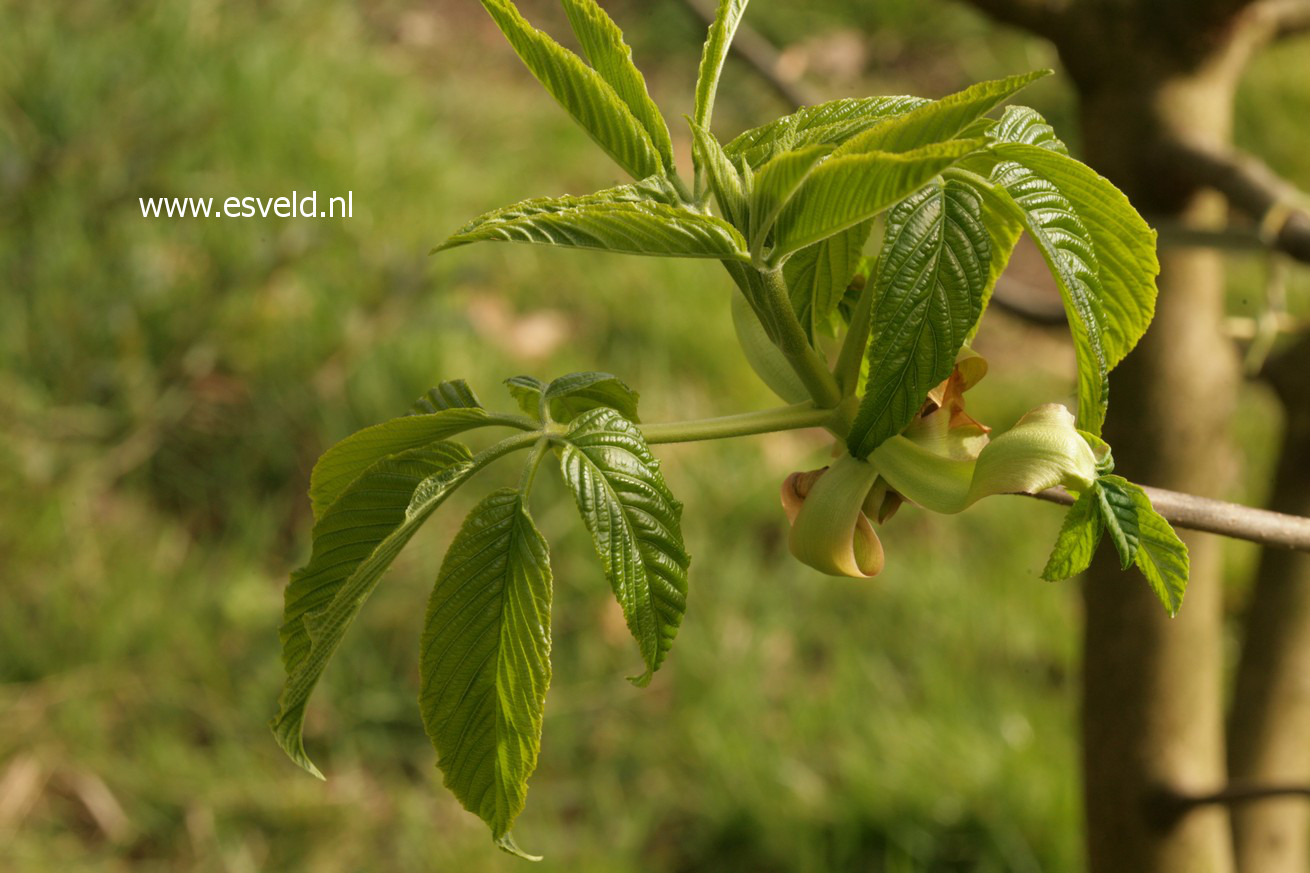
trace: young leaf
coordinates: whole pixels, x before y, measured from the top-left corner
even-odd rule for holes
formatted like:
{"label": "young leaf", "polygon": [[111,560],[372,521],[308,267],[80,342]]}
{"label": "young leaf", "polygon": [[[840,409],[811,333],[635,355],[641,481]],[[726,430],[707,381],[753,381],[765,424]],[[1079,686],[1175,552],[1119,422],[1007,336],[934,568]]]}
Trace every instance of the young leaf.
{"label": "young leaf", "polygon": [[1027,106],[1007,106],[999,121],[988,130],[988,137],[997,142],[1026,144],[1045,148],[1063,155],[1068,155],[1068,148],[1058,137],[1051,126],[1038,112]]}
{"label": "young leaf", "polygon": [[[1078,419],[1080,428],[1095,434],[1100,434],[1108,402],[1108,357],[1104,344],[1104,332],[1108,319],[1102,304],[1103,294],[1090,233],[1066,196],[1052,183],[1017,163],[1007,162],[996,167],[991,178],[1001,193],[999,199],[991,201],[998,211],[1008,208],[1035,241],[1059,287],[1073,337],[1078,374]],[[1028,146],[1012,147],[1050,154],[1046,149]],[[997,191],[984,195],[993,198]]]}
{"label": "young leaf", "polygon": [[614,408],[623,418],[633,422],[639,421],[637,407],[639,394],[612,374],[599,372],[578,372],[556,378],[545,389],[545,396],[553,421],[567,423],[584,412],[600,407]]}
{"label": "young leaf", "polygon": [[430,389],[410,407],[409,415],[419,415],[430,414],[454,408],[481,408],[481,404],[473,391],[463,379],[442,382],[437,386]]}
{"label": "young leaf", "polygon": [[810,398],[809,392],[794,370],[771,339],[744,294],[732,294],[730,306],[734,328],[738,344],[751,367],[764,383],[778,396],[789,403],[798,403]]}
{"label": "young leaf", "polygon": [[760,168],[756,174],[750,201],[750,217],[751,225],[749,237],[752,252],[760,251],[767,235],[771,229],[779,212],[814,168],[832,151],[832,146],[816,145],[781,153]]}
{"label": "young leaf", "polygon": [[1120,557],[1122,568],[1126,569],[1135,562],[1140,544],[1140,521],[1134,492],[1141,489],[1119,476],[1110,475],[1098,477],[1094,490],[1097,494],[1102,519]]}
{"label": "young leaf", "polygon": [[1131,484],[1130,493],[1137,510],[1139,542],[1135,563],[1171,616],[1176,615],[1182,603],[1189,575],[1189,556],[1187,548],[1166,520],[1155,511],[1146,493],[1140,488]]}
{"label": "young leaf", "polygon": [[654,201],[609,200],[599,195],[532,200],[481,216],[435,248],[435,252],[483,240],[521,242],[603,250],[621,253],[658,256],[747,260],[745,241],[737,230],[721,219]]}
{"label": "young leaf", "polygon": [[795,313],[811,341],[822,325],[826,324],[845,295],[846,290],[858,267],[861,255],[870,234],[872,223],[866,221],[799,251],[792,255],[784,264],[783,271]]}
{"label": "young leaf", "polygon": [[716,16],[709,29],[699,68],[696,87],[694,120],[696,125],[709,130],[719,78],[732,40],[749,0],[719,0]]}
{"label": "young leaf", "polygon": [[685,608],[689,559],[684,547],[680,527],[681,505],[670,493],[638,428],[611,409],[599,408],[583,414],[573,422],[561,454],[562,471],[594,542],[604,570],[638,645],[647,669],[632,681],[646,685],[672,645]]}
{"label": "young leaf", "polygon": [[1082,493],[1068,511],[1049,559],[1041,574],[1043,579],[1051,582],[1070,578],[1085,571],[1089,565],[1104,532],[1098,495],[1094,486]]}
{"label": "young leaf", "polygon": [[1157,291],[1154,280],[1159,271],[1156,249],[1156,234],[1115,186],[1087,166],[1048,147],[1022,144],[998,144],[993,151],[998,158],[1017,163],[1058,190],[1085,232],[1085,239],[1094,254],[1103,322],[1100,331],[1108,368],[1114,368],[1134,346],[1148,327],[1153,316]]}
{"label": "young leaf", "polygon": [[937,144],[908,152],[895,154],[879,152],[830,157],[811,173],[780,213],[774,228],[774,245],[769,258],[774,263],[780,263],[790,254],[870,218],[919,188],[943,170],[982,145],[981,139]]}
{"label": "young leaf", "polygon": [[660,155],[665,171],[672,171],[675,166],[670,135],[663,116],[648,93],[644,77],[632,61],[631,50],[624,40],[621,30],[594,0],[562,0],[572,28],[592,66],[610,86],[644,128]]}
{"label": "young leaf", "polygon": [[874,278],[874,307],[869,350],[869,378],[861,405],[846,442],[853,457],[866,459],[884,440],[900,432],[916,414],[929,390],[950,375],[959,351],[979,315],[991,257],[989,236],[983,224],[979,196],[972,188],[958,182],[937,180],[901,203],[889,213],[883,246]]}
{"label": "young leaf", "polygon": [[693,152],[698,167],[706,171],[710,189],[714,194],[724,218],[740,230],[747,229],[749,213],[741,176],[729,160],[714,135],[688,119],[693,135]]}
{"label": "young leaf", "polygon": [[526,66],[560,104],[614,160],[635,178],[640,179],[662,171],[663,166],[659,152],[642,124],[605,79],[574,54],[528,23],[509,0],[480,0]]}
{"label": "young leaf", "polygon": [[792,114],[744,132],[724,146],[725,153],[732,158],[743,158],[752,168],[760,166],[782,151],[812,145],[824,144],[836,146],[889,117],[899,115],[930,102],[924,98],[908,96],[886,96],[888,97],[845,98],[803,108]]}
{"label": "young leaf", "polygon": [[541,400],[546,384],[532,376],[520,375],[505,380],[504,384],[520,409],[527,415],[534,419],[539,421],[542,415]]}
{"label": "young leaf", "polygon": [[437,753],[445,784],[466,808],[487,822],[498,847],[530,859],[513,842],[509,831],[525,803],[527,781],[537,765],[546,692],[551,678],[550,651],[551,577],[547,544],[529,517],[522,494],[514,488],[495,491],[473,509],[448,550],[429,601],[421,644],[419,705],[426,730]]}
{"label": "young leaf", "polygon": [[971,123],[1035,80],[1050,75],[1050,70],[1030,73],[979,83],[961,91],[878,123],[842,144],[834,155],[840,156],[870,152],[905,152],[928,145],[949,140]]}
{"label": "young leaf", "polygon": [[349,485],[369,467],[382,458],[449,438],[464,431],[494,423],[484,409],[455,407],[425,414],[411,414],[360,430],[330,447],[319,459],[312,470],[309,493],[315,519],[321,519]]}
{"label": "young leaf", "polygon": [[[473,470],[469,451],[459,444],[440,442],[381,459],[351,483],[314,526],[312,555],[307,565],[294,572],[285,593],[284,621],[280,632],[286,678],[277,715],[271,724],[279,744],[298,765],[322,778],[304,750],[302,734],[305,707],[316,684],[349,625],[389,565],[420,524]],[[427,492],[426,500],[417,508],[411,505],[421,489]]]}

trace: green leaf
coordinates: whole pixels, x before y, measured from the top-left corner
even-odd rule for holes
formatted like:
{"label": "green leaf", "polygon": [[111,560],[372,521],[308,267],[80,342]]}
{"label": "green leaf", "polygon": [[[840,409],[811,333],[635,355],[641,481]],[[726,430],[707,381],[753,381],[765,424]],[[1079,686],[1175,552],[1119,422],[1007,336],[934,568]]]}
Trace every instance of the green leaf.
{"label": "green leaf", "polygon": [[[1036,243],[1059,287],[1073,338],[1078,372],[1078,420],[1080,428],[1094,434],[1100,433],[1108,403],[1108,357],[1104,344],[1104,333],[1108,318],[1103,307],[1103,295],[1095,253],[1089,230],[1063,192],[1051,182],[1018,163],[1005,161],[992,172],[992,181],[1006,197],[998,203],[1001,208],[1009,207]],[[1007,146],[1048,154],[1048,150],[1030,146]]]}
{"label": "green leaf", "polygon": [[509,0],[480,0],[526,66],[560,104],[614,160],[638,180],[663,170],[660,154],[643,125],[600,74],[586,65],[580,58],[528,23]]}
{"label": "green leaf", "polygon": [[1109,475],[1099,477],[1094,488],[1097,494],[1102,519],[1120,558],[1122,568],[1126,569],[1135,562],[1140,542],[1139,517],[1134,492],[1141,489],[1119,476]]}
{"label": "green leaf", "polygon": [[860,98],[845,98],[803,108],[792,114],[744,132],[723,147],[728,157],[743,158],[752,167],[758,167],[780,152],[810,145],[826,144],[836,146],[889,117],[902,114],[931,101],[910,95]]}
{"label": "green leaf", "polygon": [[644,77],[632,61],[631,48],[625,43],[621,30],[595,0],[562,0],[572,28],[592,66],[609,85],[641,124],[659,153],[665,170],[672,171],[675,165],[670,134],[663,116],[649,95]]}
{"label": "green leaf", "polygon": [[514,854],[529,858],[513,842],[509,832],[525,801],[528,779],[536,767],[540,746],[545,698],[550,679],[550,621],[552,586],[547,543],[533,524],[519,490],[503,489],[492,493],[472,510],[448,550],[428,604],[421,644],[419,703],[425,728],[437,752],[444,783],[467,809],[486,821],[498,846]]}
{"label": "green leaf", "polygon": [[[986,283],[983,290],[981,308],[985,312],[994,292],[997,282],[1007,266],[1023,230],[1023,225],[1018,219],[1012,204],[1004,195],[986,185],[974,185],[971,180],[965,179],[963,183],[972,186],[978,195],[981,211],[981,220],[988,233],[991,255]],[[981,313],[966,341],[971,342],[981,327]]]}
{"label": "green leaf", "polygon": [[1008,106],[997,123],[988,129],[988,137],[997,142],[1026,144],[1045,148],[1064,155],[1068,155],[1067,146],[1059,139],[1051,125],[1038,112],[1027,106]]}
{"label": "green leaf", "polygon": [[606,574],[645,662],[646,672],[632,680],[639,685],[647,684],[671,647],[685,609],[689,558],[684,548],[680,525],[681,505],[671,494],[638,428],[612,409],[598,408],[577,417],[567,435],[560,459],[565,480],[574,494],[580,514],[592,537]]}
{"label": "green leaf", "polygon": [[844,297],[847,289],[859,266],[861,255],[871,231],[872,223],[867,221],[796,252],[784,264],[783,271],[794,311],[811,341],[823,325],[827,324]]}
{"label": "green leaf", "polygon": [[1051,71],[1046,70],[979,83],[947,97],[917,107],[908,112],[886,119],[842,144],[835,153],[835,157],[872,152],[907,152],[924,146],[949,140],[981,116],[1035,80],[1049,75]]}
{"label": "green leaf", "polygon": [[540,421],[542,416],[541,399],[546,387],[542,381],[526,374],[507,378],[504,383],[518,406],[525,414],[536,420]]}
{"label": "green leaf", "polygon": [[1048,147],[1019,144],[999,144],[992,150],[998,158],[1019,164],[1057,189],[1085,231],[1085,238],[1093,254],[1097,272],[1102,321],[1100,332],[1108,368],[1114,368],[1136,344],[1152,320],[1157,292],[1155,278],[1159,271],[1155,233],[1114,185],[1087,166]]}
{"label": "green leaf", "polygon": [[718,141],[710,132],[698,126],[688,118],[693,137],[693,152],[697,165],[707,171],[709,186],[714,194],[724,218],[739,229],[747,228],[749,213],[741,176],[729,160]]}
{"label": "green leaf", "polygon": [[783,209],[774,228],[774,245],[769,259],[778,264],[790,254],[869,219],[919,188],[943,170],[983,144],[981,140],[942,143],[903,153],[894,154],[878,152],[830,157],[812,172]]}
{"label": "green leaf", "polygon": [[915,417],[929,390],[950,375],[960,348],[979,317],[991,256],[989,236],[982,222],[980,198],[973,188],[955,181],[936,181],[896,206],[889,214],[884,242],[874,279],[874,307],[868,356],[869,377],[859,411],[846,441],[853,457],[866,458],[886,439],[899,433]]}
{"label": "green leaf", "polygon": [[1139,487],[1132,485],[1130,492],[1137,511],[1139,546],[1135,559],[1136,565],[1171,616],[1176,615],[1182,604],[1189,576],[1189,556],[1187,548],[1167,521],[1155,511],[1146,493]]}
{"label": "green leaf", "polygon": [[526,201],[488,213],[474,220],[432,251],[436,252],[483,240],[545,244],[644,255],[747,260],[746,243],[738,231],[721,219],[655,201],[630,197],[631,185],[621,189],[580,197],[543,198]]}
{"label": "green leaf", "polygon": [[284,622],[280,630],[286,679],[279,703],[279,713],[271,724],[279,744],[298,765],[323,778],[305,752],[302,735],[305,707],[316,684],[349,625],[405,543],[442,500],[475,470],[468,450],[459,444],[439,442],[379,460],[350,484],[314,526],[312,555],[307,565],[294,572],[285,593]]}
{"label": "green leaf", "polygon": [[1070,578],[1084,572],[1089,565],[1104,532],[1097,489],[1093,486],[1082,493],[1068,511],[1049,560],[1042,572],[1042,578],[1048,581],[1057,581]]}
{"label": "green leaf", "polygon": [[612,408],[628,421],[638,422],[638,393],[615,376],[601,372],[580,372],[557,377],[545,390],[545,398],[549,406],[552,419],[557,422],[566,423],[583,413],[599,407]]}
{"label": "green leaf", "polygon": [[694,120],[698,126],[709,130],[720,74],[732,40],[749,0],[719,0],[715,19],[710,25],[699,68],[696,86]]}
{"label": "green leaf", "polygon": [[761,251],[766,236],[772,228],[778,214],[810,173],[832,150],[832,146],[816,145],[781,153],[760,168],[754,179],[754,185],[750,200],[750,228],[749,240],[752,252]]}
{"label": "green leaf", "polygon": [[430,389],[411,406],[409,414],[414,415],[430,414],[454,408],[480,408],[481,404],[473,391],[463,379],[440,382],[436,387]]}
{"label": "green leaf", "polygon": [[368,468],[382,458],[449,438],[464,431],[494,423],[484,409],[455,407],[427,414],[407,415],[360,430],[329,448],[317,461],[311,474],[309,494],[315,519],[321,519],[350,484]]}
{"label": "green leaf", "polygon": [[789,403],[799,403],[810,398],[809,392],[795,371],[771,339],[744,294],[733,294],[730,305],[733,323],[738,344],[751,367],[764,383],[778,396]]}

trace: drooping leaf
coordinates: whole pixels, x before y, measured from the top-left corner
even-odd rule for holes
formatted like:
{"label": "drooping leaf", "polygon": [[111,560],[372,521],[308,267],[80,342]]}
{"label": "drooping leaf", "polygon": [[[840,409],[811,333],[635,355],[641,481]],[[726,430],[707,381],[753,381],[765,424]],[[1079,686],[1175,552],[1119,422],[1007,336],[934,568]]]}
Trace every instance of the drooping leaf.
{"label": "drooping leaf", "polygon": [[1137,556],[1140,538],[1138,508],[1133,496],[1138,487],[1119,476],[1099,476],[1095,488],[1103,522],[1120,558],[1123,569],[1132,566]]}
{"label": "drooping leaf", "polygon": [[868,356],[869,375],[860,408],[847,439],[853,457],[866,458],[886,439],[902,431],[919,410],[929,390],[950,375],[958,353],[979,316],[991,258],[989,235],[983,224],[979,196],[972,188],[953,180],[936,181],[899,204],[889,213],[884,241],[874,279],[874,307]]}
{"label": "drooping leaf", "polygon": [[809,398],[809,392],[777,346],[771,341],[763,325],[752,309],[744,294],[734,294],[731,301],[731,313],[738,344],[752,369],[773,392],[788,403],[799,403]]}
{"label": "drooping leaf", "polygon": [[614,409],[624,418],[633,422],[639,421],[637,409],[639,394],[621,380],[611,374],[600,372],[581,372],[564,375],[553,380],[545,390],[545,398],[549,406],[552,419],[557,422],[566,423],[583,413],[599,407],[608,407]]}
{"label": "drooping leaf", "polygon": [[684,547],[680,525],[681,505],[670,493],[638,428],[611,409],[597,408],[577,417],[567,435],[560,459],[564,477],[574,495],[583,520],[592,536],[605,572],[646,664],[645,673],[633,679],[639,686],[648,683],[672,645],[685,608],[689,559]]}
{"label": "drooping leaf", "polygon": [[540,420],[542,414],[541,399],[546,387],[545,383],[534,377],[526,375],[518,375],[505,380],[504,384],[520,409],[527,415],[536,420]]}
{"label": "drooping leaf", "polygon": [[753,189],[750,199],[750,213],[751,225],[749,240],[752,251],[759,251],[778,214],[810,173],[832,150],[831,146],[815,145],[781,153],[762,166],[755,175]]}
{"label": "drooping leaf", "polygon": [[509,0],[480,0],[526,66],[547,90],[587,133],[621,166],[635,178],[641,179],[661,171],[663,166],[659,152],[643,125],[604,78],[574,54],[528,23]]}
{"label": "drooping leaf", "polygon": [[942,143],[898,154],[875,152],[829,158],[811,172],[799,189],[782,210],[774,227],[774,245],[769,259],[778,264],[790,254],[869,219],[924,185],[941,171],[982,145],[981,140]]}
{"label": "drooping leaf", "polygon": [[833,315],[858,267],[861,255],[871,231],[872,223],[866,221],[853,226],[847,230],[798,251],[785,262],[783,272],[795,313],[811,340]]}
{"label": "drooping leaf", "polygon": [[834,153],[836,157],[872,152],[904,152],[952,139],[971,123],[1035,80],[1049,75],[1051,71],[1039,71],[975,84],[964,90],[881,121],[843,143]]}
{"label": "drooping leaf", "polygon": [[430,389],[410,407],[410,415],[430,414],[453,408],[480,408],[481,404],[473,391],[463,379],[442,382]]}
{"label": "drooping leaf", "polygon": [[360,430],[332,446],[319,459],[312,470],[309,493],[315,518],[320,520],[346,488],[369,467],[382,458],[449,438],[470,429],[494,423],[484,409],[453,407],[432,413],[408,415]]}
{"label": "drooping leaf", "polygon": [[732,158],[742,158],[752,167],[759,167],[779,152],[811,145],[825,144],[837,146],[886,118],[907,112],[930,101],[924,98],[909,96],[888,96],[861,98],[845,98],[801,108],[797,112],[744,132],[724,146],[725,153]]}
{"label": "drooping leaf", "polygon": [[1040,114],[1030,107],[1013,105],[1006,108],[1000,120],[988,130],[988,137],[997,142],[1028,144],[1048,149],[1064,155],[1068,154],[1067,146],[1059,138],[1049,123]]}
{"label": "drooping leaf", "polygon": [[1087,166],[1048,147],[1023,144],[998,144],[993,153],[1000,159],[1017,163],[1058,190],[1083,228],[1097,268],[1100,308],[1104,320],[1100,331],[1108,368],[1114,368],[1136,344],[1149,325],[1154,313],[1156,294],[1155,278],[1159,271],[1155,233],[1114,185]]}
{"label": "drooping leaf", "polygon": [[[1094,434],[1100,434],[1108,402],[1108,358],[1104,345],[1104,331],[1108,320],[1102,302],[1103,294],[1090,233],[1068,199],[1054,184],[1018,163],[1008,162],[996,166],[991,179],[1003,196],[991,202],[999,211],[1008,208],[1035,241],[1059,287],[1073,338],[1078,372],[1078,419],[1080,428]],[[1052,153],[1036,147],[1020,146],[1035,152]]]}
{"label": "drooping leaf", "polygon": [[749,0],[719,0],[715,18],[709,28],[700,63],[696,87],[694,119],[697,126],[709,130],[720,75],[731,43]]}
{"label": "drooping leaf", "polygon": [[484,499],[469,515],[448,550],[428,604],[421,644],[420,675],[420,707],[425,728],[437,752],[445,783],[465,807],[487,822],[498,847],[530,859],[515,845],[509,832],[525,801],[528,779],[537,765],[546,692],[551,678],[550,651],[551,577],[547,544],[532,522],[520,491],[502,488]]}
{"label": "drooping leaf", "polygon": [[1141,488],[1133,485],[1130,492],[1137,511],[1139,542],[1135,563],[1171,616],[1176,615],[1182,604],[1189,576],[1189,556],[1187,548],[1170,525],[1153,507],[1148,496]]}
{"label": "drooping leaf", "polygon": [[721,219],[655,201],[631,199],[625,195],[615,200],[603,192],[595,195],[530,200],[480,216],[432,251],[436,252],[483,240],[545,244],[643,255],[744,260],[749,257],[741,233]]}
{"label": "drooping leaf", "polygon": [[1089,565],[1104,532],[1098,495],[1094,487],[1083,492],[1068,511],[1049,559],[1041,575],[1046,581],[1057,581],[1070,578],[1084,572]]}
{"label": "drooping leaf", "polygon": [[592,66],[610,86],[644,128],[660,155],[665,171],[672,171],[675,166],[670,135],[662,114],[648,93],[644,77],[632,61],[631,50],[624,40],[621,30],[595,0],[562,0],[570,24]]}
{"label": "drooping leaf", "polygon": [[[278,713],[271,726],[280,745],[295,762],[313,774],[322,777],[304,750],[302,732],[306,704],[317,682],[355,616],[397,554],[425,519],[474,470],[469,450],[455,443],[440,442],[378,460],[353,481],[314,526],[311,561],[293,574],[285,593],[284,621],[280,632],[286,676]],[[413,505],[420,491],[425,492],[421,504]]]}
{"label": "drooping leaf", "polygon": [[748,212],[747,199],[740,174],[727,157],[717,139],[708,131],[688,119],[693,135],[693,152],[698,166],[705,170],[710,189],[716,198],[724,218],[740,230],[747,228]]}

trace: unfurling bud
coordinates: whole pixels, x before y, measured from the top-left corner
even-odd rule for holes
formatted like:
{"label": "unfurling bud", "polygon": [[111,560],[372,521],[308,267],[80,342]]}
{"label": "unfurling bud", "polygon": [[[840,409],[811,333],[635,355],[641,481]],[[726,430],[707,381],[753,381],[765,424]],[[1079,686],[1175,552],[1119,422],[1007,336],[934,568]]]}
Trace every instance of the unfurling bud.
{"label": "unfurling bud", "polygon": [[845,454],[826,469],[790,475],[782,485],[782,503],[792,525],[788,544],[793,555],[805,564],[830,575],[864,578],[877,575],[883,569],[884,557],[882,546],[862,508],[877,477],[877,472],[870,464]]}

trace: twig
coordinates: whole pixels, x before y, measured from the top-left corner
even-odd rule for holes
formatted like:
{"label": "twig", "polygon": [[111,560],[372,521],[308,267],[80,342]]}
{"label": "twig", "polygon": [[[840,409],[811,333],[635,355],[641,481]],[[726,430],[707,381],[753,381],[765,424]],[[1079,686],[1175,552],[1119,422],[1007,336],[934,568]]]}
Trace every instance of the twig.
{"label": "twig", "polygon": [[[819,98],[801,83],[783,73],[780,54],[772,44],[744,22],[739,25],[730,47],[730,53],[745,62],[788,104],[794,108],[819,103]],[[707,26],[713,21],[715,14],[714,4],[705,0],[681,0],[682,4]]]}
{"label": "twig", "polygon": [[[1177,527],[1217,534],[1270,546],[1310,551],[1310,519],[1148,486],[1144,488],[1157,512]],[[1032,495],[1036,498],[1064,505],[1072,505],[1074,498],[1060,487]]]}
{"label": "twig", "polygon": [[1310,798],[1310,785],[1268,785],[1233,783],[1213,792],[1201,794],[1185,793],[1170,789],[1160,789],[1146,799],[1147,817],[1158,827],[1170,827],[1180,818],[1195,808],[1210,805],[1232,805],[1270,799],[1293,797]]}
{"label": "twig", "polygon": [[1300,261],[1310,263],[1310,214],[1304,205],[1310,201],[1309,196],[1252,156],[1207,145],[1175,141],[1166,148],[1166,160],[1182,169],[1199,182],[1225,195],[1231,205],[1259,222],[1262,234],[1267,244]]}

